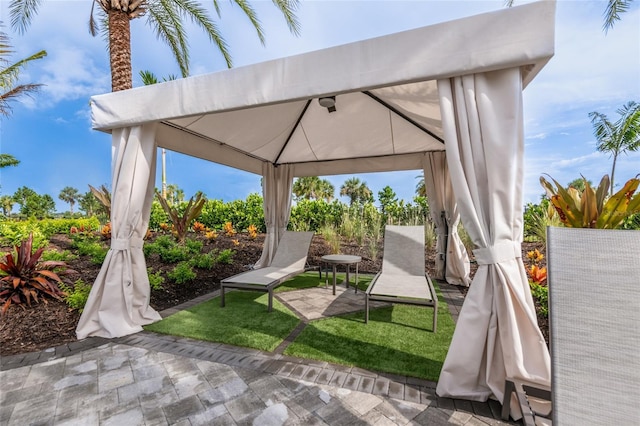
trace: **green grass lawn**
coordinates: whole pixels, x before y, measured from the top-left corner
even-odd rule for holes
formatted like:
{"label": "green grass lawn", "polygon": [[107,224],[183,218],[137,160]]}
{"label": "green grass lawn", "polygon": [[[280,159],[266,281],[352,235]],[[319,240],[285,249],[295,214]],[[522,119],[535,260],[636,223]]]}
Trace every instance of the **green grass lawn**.
{"label": "green grass lawn", "polygon": [[145,326],[145,330],[166,334],[217,342],[269,351],[273,351],[291,332],[301,321],[288,309],[274,298],[272,313],[267,312],[268,297],[267,293],[232,291],[225,294],[226,302],[226,307],[221,308],[219,296],[213,299],[172,315],[156,323]]}
{"label": "green grass lawn", "polygon": [[[370,310],[370,324],[364,324],[364,312],[312,321],[285,351],[287,355],[319,360],[378,371],[417,377],[437,381],[453,334],[454,322],[436,285],[439,298],[437,334],[431,331],[433,309],[406,305],[398,305]],[[180,312],[144,328],[149,331],[235,345],[269,351],[273,351],[301,321],[274,297],[272,314],[267,312],[267,294],[249,291],[232,291],[226,293],[227,303],[225,308],[221,308],[219,297]],[[317,272],[308,272],[280,285],[275,291],[282,292],[325,285],[324,274],[321,280]],[[369,275],[360,275],[358,287],[364,291],[373,277]],[[337,281],[341,282],[345,274],[338,274]],[[355,282],[355,276],[351,274],[351,284]]]}
{"label": "green grass lawn", "polygon": [[438,289],[439,297],[437,333],[431,332],[433,309],[406,305],[398,305],[370,310],[370,319],[368,324],[364,324],[364,313],[357,313],[310,322],[284,353],[288,355],[319,360],[378,371],[411,376],[437,381],[451,341],[455,324]]}

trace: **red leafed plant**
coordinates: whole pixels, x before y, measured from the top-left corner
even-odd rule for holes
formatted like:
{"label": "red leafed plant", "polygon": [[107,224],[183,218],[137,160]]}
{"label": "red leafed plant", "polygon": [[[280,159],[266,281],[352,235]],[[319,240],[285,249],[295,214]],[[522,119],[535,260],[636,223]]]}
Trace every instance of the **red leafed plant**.
{"label": "red leafed plant", "polygon": [[0,312],[3,316],[12,303],[18,305],[25,303],[30,307],[32,300],[38,303],[41,299],[46,302],[45,296],[60,300],[66,295],[57,285],[62,282],[60,275],[77,272],[68,268],[67,263],[60,261],[49,261],[39,262],[44,247],[32,252],[32,241],[33,237],[31,233],[28,238],[15,247],[15,253],[8,253],[0,264],[0,303],[2,307]]}

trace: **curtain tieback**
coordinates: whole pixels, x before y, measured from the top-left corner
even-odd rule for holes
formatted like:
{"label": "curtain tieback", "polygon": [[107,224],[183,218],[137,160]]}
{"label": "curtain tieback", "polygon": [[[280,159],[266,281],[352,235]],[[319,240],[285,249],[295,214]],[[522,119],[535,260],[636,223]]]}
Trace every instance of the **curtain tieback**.
{"label": "curtain tieback", "polygon": [[112,239],[111,244],[111,249],[120,251],[123,250],[128,250],[131,248],[142,249],[143,245],[143,239],[139,237],[132,237],[129,239],[125,238],[119,239]]}
{"label": "curtain tieback", "polygon": [[494,264],[519,258],[522,256],[521,249],[521,243],[510,241],[508,242],[502,242],[490,247],[480,248],[473,250],[478,265],[485,265]]}

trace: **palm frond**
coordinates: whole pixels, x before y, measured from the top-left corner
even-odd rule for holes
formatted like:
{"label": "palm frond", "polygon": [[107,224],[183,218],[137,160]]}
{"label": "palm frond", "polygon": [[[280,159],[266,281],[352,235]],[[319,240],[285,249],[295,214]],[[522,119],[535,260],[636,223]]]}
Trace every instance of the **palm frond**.
{"label": "palm frond", "polygon": [[606,33],[611,28],[612,28],[616,21],[620,20],[620,14],[628,11],[630,5],[633,0],[609,0],[604,14],[604,20],[603,29]]}
{"label": "palm frond", "polygon": [[25,34],[24,33],[31,23],[32,18],[37,15],[40,4],[42,0],[15,0],[10,3],[9,9],[11,20],[11,25],[13,29],[18,31],[21,34]]}
{"label": "palm frond", "polygon": [[285,18],[288,27],[291,33],[297,36],[301,35],[300,34],[300,24],[294,12],[297,11],[299,4],[299,0],[272,0],[275,5],[281,12]]}
{"label": "palm frond", "polygon": [[147,18],[150,25],[156,33],[156,37],[168,45],[172,52],[184,77],[189,76],[189,55],[185,31],[180,18],[175,1],[161,0],[149,2],[147,10],[148,14]]}
{"label": "palm frond", "polygon": [[256,31],[260,41],[263,46],[265,45],[265,38],[263,29],[261,24],[257,16],[255,11],[249,2],[244,0],[233,0],[233,2],[237,4],[243,12],[249,19]]}

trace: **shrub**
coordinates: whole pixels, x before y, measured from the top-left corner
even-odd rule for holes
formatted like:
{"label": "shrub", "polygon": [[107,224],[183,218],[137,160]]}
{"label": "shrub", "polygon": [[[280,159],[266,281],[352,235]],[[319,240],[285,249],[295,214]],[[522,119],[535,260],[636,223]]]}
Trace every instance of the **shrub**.
{"label": "shrub", "polygon": [[220,252],[217,256],[216,260],[218,263],[225,264],[232,264],[233,262],[233,258],[235,254],[235,251],[231,249],[225,249]]}
{"label": "shrub", "polygon": [[88,299],[92,286],[79,279],[71,287],[61,282],[60,287],[66,294],[64,297],[66,304],[72,309],[78,310],[81,314]]}
{"label": "shrub", "polygon": [[190,225],[200,214],[206,201],[201,192],[197,192],[195,202],[192,196],[181,213],[176,207],[169,205],[168,201],[156,190],[156,196],[162,207],[171,219],[172,225],[173,225],[172,230],[176,239],[179,243],[183,243]]}
{"label": "shrub", "polygon": [[64,262],[56,261],[48,261],[40,262],[40,258],[44,249],[40,248],[32,253],[32,234],[18,246],[15,247],[15,253],[7,253],[0,265],[0,270],[3,276],[0,280],[0,302],[2,306],[1,314],[5,313],[12,303],[17,305],[25,303],[30,307],[32,300],[38,303],[41,296],[61,300],[65,294],[58,286],[62,281],[59,275],[76,272],[68,268]]}
{"label": "shrub", "polygon": [[200,253],[201,252],[203,247],[203,243],[201,241],[193,239],[189,239],[185,241],[185,247],[189,253],[196,254]]}
{"label": "shrub", "polygon": [[148,277],[149,281],[150,287],[153,290],[161,290],[163,287],[163,283],[165,282],[165,278],[162,276],[160,271],[158,271],[154,273],[152,268],[147,268]]}
{"label": "shrub", "polygon": [[73,238],[73,246],[77,249],[79,254],[85,256],[89,256],[93,264],[102,264],[108,252],[108,248],[105,247],[93,237],[86,237],[81,236]]}
{"label": "shrub", "polygon": [[176,263],[188,260],[190,256],[189,250],[183,246],[176,246],[168,248],[161,248],[158,254],[163,261],[169,263]]}
{"label": "shrub", "polygon": [[74,254],[68,250],[59,251],[55,250],[47,250],[43,252],[41,259],[44,261],[62,261],[66,262],[70,260],[76,259],[78,256]]}
{"label": "shrub", "polygon": [[32,240],[32,247],[37,248],[46,247],[49,242],[47,236],[42,230],[38,221],[34,220],[28,220],[30,221],[18,222],[9,222],[7,221],[0,223],[0,235],[7,246],[19,246],[20,244],[31,236]]}
{"label": "shrub", "polygon": [[166,275],[171,279],[177,283],[180,284],[186,283],[194,280],[197,276],[192,267],[188,262],[183,261],[179,263]]}
{"label": "shrub", "polygon": [[531,281],[529,282],[530,286],[532,295],[537,302],[537,310],[544,318],[548,318],[548,287]]}
{"label": "shrub", "polygon": [[205,254],[201,253],[197,254],[190,259],[189,262],[192,266],[201,269],[206,269],[211,270],[215,265],[217,260],[214,254],[210,253]]}

